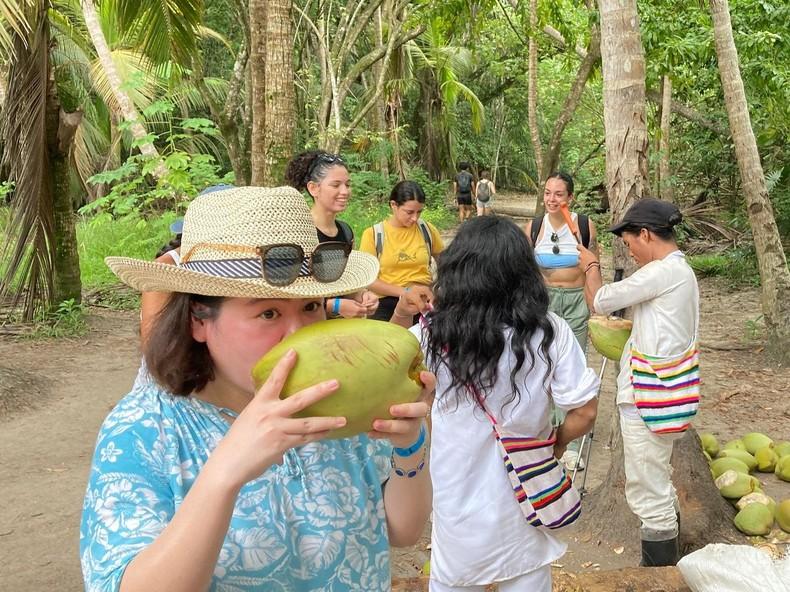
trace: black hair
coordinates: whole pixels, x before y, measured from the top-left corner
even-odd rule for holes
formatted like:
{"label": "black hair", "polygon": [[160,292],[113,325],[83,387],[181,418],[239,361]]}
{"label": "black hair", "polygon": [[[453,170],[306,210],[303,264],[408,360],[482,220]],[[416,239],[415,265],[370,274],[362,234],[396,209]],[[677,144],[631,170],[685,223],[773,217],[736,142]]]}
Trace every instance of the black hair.
{"label": "black hair", "polygon": [[182,236],[183,235],[179,233],[172,239],[166,244],[161,247],[157,253],[154,259],[157,259],[172,250],[179,249],[181,245]]}
{"label": "black hair", "polygon": [[289,185],[301,191],[306,190],[308,182],[320,183],[332,166],[341,166],[347,169],[347,166],[339,155],[330,153],[323,150],[312,150],[303,152],[293,157],[287,165],[285,173],[285,182]]}
{"label": "black hair", "polygon": [[467,170],[470,168],[470,164],[469,163],[465,161],[461,161],[458,166],[460,170]]}
{"label": "black hair", "polygon": [[416,200],[420,203],[425,203],[426,197],[422,188],[417,182],[410,180],[404,180],[397,183],[392,190],[389,199],[391,201],[395,201],[398,206],[402,206],[405,203],[412,200]]}
{"label": "black hair", "polygon": [[563,181],[566,185],[566,189],[569,195],[574,195],[574,183],[573,179],[571,175],[565,172],[561,171],[555,171],[548,175],[547,179],[557,178]]}
{"label": "black hair", "polygon": [[[516,376],[523,368],[529,373],[534,368],[536,354],[547,363],[547,370],[543,378],[544,392],[553,367],[549,349],[555,335],[555,329],[549,317],[549,296],[531,247],[524,232],[511,220],[494,215],[473,218],[461,225],[455,238],[438,258],[437,279],[435,286],[435,311],[432,315],[427,340],[427,358],[434,373],[444,364],[452,378],[451,389],[473,399],[466,387],[474,384],[482,394],[497,381],[499,359],[507,346],[505,328],[513,329],[509,339],[514,362],[510,373],[511,396],[504,405],[520,400],[523,386],[517,383]],[[540,335],[540,344],[534,352],[530,345],[535,334]]]}

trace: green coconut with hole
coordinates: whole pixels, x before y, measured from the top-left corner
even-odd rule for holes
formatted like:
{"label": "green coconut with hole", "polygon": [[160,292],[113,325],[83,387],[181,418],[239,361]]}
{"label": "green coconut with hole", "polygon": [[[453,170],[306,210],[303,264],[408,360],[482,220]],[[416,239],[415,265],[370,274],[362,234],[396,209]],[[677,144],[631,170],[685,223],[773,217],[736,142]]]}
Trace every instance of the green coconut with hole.
{"label": "green coconut with hole", "polygon": [[294,415],[301,418],[308,417],[342,416],[348,420],[344,427],[331,432],[330,438],[344,438],[372,430],[374,419],[392,419],[389,410],[392,405],[413,402],[419,398],[423,385],[418,375],[425,368],[419,342],[414,335],[404,328],[392,323],[362,319],[333,319],[307,325],[285,338],[258,361],[252,372],[256,390],[265,383],[277,363],[290,348],[298,353],[297,360],[284,385],[280,396],[284,399],[320,382],[332,379],[339,380],[339,387],[335,392]]}
{"label": "green coconut with hole", "polygon": [[619,361],[630,336],[632,327],[632,321],[614,316],[595,315],[590,317],[588,324],[588,331],[592,345],[600,354],[609,359],[615,361]]}

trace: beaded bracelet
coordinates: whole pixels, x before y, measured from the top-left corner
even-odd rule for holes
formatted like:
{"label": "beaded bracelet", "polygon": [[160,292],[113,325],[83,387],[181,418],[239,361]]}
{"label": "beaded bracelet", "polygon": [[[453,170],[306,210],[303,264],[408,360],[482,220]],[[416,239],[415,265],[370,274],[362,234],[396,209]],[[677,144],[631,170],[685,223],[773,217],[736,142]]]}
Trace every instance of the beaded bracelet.
{"label": "beaded bracelet", "polygon": [[419,435],[416,441],[408,447],[403,448],[393,447],[393,453],[398,456],[403,457],[407,457],[411,456],[416,452],[424,445],[426,438],[426,434],[427,434],[424,422],[421,426]]}
{"label": "beaded bracelet", "polygon": [[424,447],[420,460],[416,467],[410,469],[406,469],[399,467],[395,464],[395,458],[393,454],[390,459],[390,463],[393,470],[398,477],[414,478],[417,475],[422,471],[425,465],[427,451],[427,447]]}

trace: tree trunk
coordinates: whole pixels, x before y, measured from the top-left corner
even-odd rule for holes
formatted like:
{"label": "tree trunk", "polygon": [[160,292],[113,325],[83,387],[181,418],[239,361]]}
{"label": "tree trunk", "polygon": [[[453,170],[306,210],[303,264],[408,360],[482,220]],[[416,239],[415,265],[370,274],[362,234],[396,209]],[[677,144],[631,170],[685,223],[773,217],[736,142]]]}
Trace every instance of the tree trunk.
{"label": "tree trunk", "polygon": [[[613,222],[619,221],[630,205],[642,198],[648,186],[648,137],[646,125],[645,90],[645,63],[636,4],[636,0],[599,0],[603,84],[604,121],[606,141],[606,165],[607,189]],[[636,268],[620,238],[613,241],[614,267],[629,274]]]}
{"label": "tree trunk", "polygon": [[[296,118],[293,61],[293,37],[291,19],[291,0],[268,0],[265,18],[265,58],[264,62],[265,94],[264,106],[265,110],[263,139],[264,152],[262,156],[265,162],[263,178],[257,178],[253,174],[252,185],[276,186],[283,183],[285,167],[292,155],[294,147]],[[252,159],[257,158],[254,149]]]}
{"label": "tree trunk", "polygon": [[672,202],[674,199],[674,193],[671,179],[670,158],[670,125],[672,108],[671,107],[672,85],[671,79],[668,75],[664,75],[662,81],[662,96],[659,141],[659,170],[657,187],[659,197],[664,200]]}
{"label": "tree trunk", "polygon": [[266,130],[266,37],[267,0],[249,0],[250,51],[249,66],[251,81],[250,89],[252,120],[252,126],[250,146],[251,158],[251,176],[250,181],[253,186],[261,183],[266,176],[265,136]]}
{"label": "tree trunk", "polygon": [[52,169],[54,233],[54,253],[53,262],[54,280],[53,299],[55,304],[71,299],[76,303],[81,302],[81,280],[79,262],[79,253],[76,233],[74,208],[70,188],[71,173],[70,152],[75,133],[82,119],[82,112],[67,113],[58,107],[58,128],[52,131],[55,137],[48,145]]}
{"label": "tree trunk", "polygon": [[536,37],[537,29],[537,0],[530,0],[530,33],[528,49],[528,123],[536,168],[536,182],[538,187],[542,187],[543,179],[543,157],[537,117],[538,85],[538,50]]}
{"label": "tree trunk", "polygon": [[784,363],[790,362],[790,273],[766,187],[765,179],[750,119],[746,97],[739,67],[737,51],[734,42],[727,0],[710,0],[710,7],[713,23],[716,51],[726,107],[748,213],[757,255],[762,289],[762,306],[767,332],[767,344],[769,355]]}
{"label": "tree trunk", "polygon": [[[112,55],[104,35],[93,0],[81,0],[82,7],[85,23],[103,70],[106,76],[119,110],[124,120],[130,124],[130,130],[134,139],[138,141],[138,147],[144,156],[155,159],[159,158],[159,153],[151,141],[142,141],[149,135],[142,122],[141,116],[137,111],[130,97],[121,89],[122,81],[113,60]],[[155,176],[161,176],[164,171],[159,167],[155,172]]]}

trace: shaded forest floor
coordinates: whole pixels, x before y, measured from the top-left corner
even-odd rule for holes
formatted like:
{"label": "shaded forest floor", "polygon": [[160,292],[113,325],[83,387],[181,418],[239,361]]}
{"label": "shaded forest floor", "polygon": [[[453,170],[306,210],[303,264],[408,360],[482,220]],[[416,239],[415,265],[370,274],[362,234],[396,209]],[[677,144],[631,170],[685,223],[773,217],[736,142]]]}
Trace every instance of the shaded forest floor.
{"label": "shaded forest floor", "polygon": [[[0,482],[3,494],[0,519],[0,589],[27,592],[58,589],[66,592],[82,590],[78,553],[78,527],[90,459],[99,425],[112,407],[130,388],[139,364],[136,312],[91,308],[89,318],[90,332],[78,339],[27,341],[0,337]],[[722,442],[750,431],[762,431],[777,439],[790,439],[790,368],[771,368],[764,359],[759,335],[755,338],[756,320],[759,316],[759,293],[754,288],[728,292],[715,278],[701,281],[704,398],[696,429],[715,433]],[[555,569],[575,572],[638,565],[638,532],[629,540],[605,542],[577,540],[572,533],[564,535],[570,550],[557,564]],[[600,483],[609,466],[608,444],[614,396],[614,371],[610,366],[605,374],[595,440],[587,480],[588,489]],[[400,577],[417,575],[428,556],[429,528],[418,546],[394,551],[393,575]],[[766,491],[778,498],[790,497],[790,490],[770,477],[764,478]],[[602,361],[594,351],[589,357],[590,366],[598,370]],[[519,205],[526,205],[525,195],[506,198]]]}

